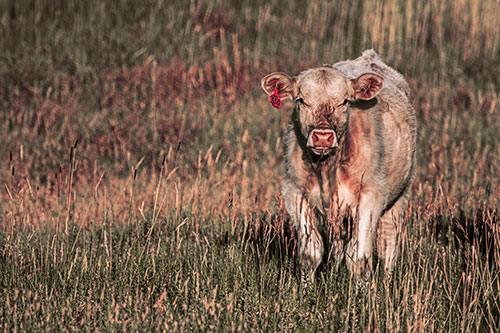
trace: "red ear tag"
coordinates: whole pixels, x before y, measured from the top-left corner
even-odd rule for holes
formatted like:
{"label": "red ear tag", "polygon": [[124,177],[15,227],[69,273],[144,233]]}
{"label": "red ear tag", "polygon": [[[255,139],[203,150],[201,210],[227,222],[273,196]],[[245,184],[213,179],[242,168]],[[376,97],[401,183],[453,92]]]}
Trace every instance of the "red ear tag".
{"label": "red ear tag", "polygon": [[270,96],[270,102],[275,108],[280,109],[281,107],[281,100],[279,96],[278,95],[278,89],[275,87],[274,93],[271,95]]}

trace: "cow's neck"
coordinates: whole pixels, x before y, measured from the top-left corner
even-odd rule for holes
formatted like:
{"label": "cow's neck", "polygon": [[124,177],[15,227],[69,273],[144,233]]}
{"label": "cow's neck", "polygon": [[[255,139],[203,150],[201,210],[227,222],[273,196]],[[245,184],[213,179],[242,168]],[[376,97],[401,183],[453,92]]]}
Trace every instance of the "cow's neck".
{"label": "cow's neck", "polygon": [[340,166],[342,158],[342,154],[345,144],[345,136],[339,139],[339,145],[334,154],[331,155],[326,158],[316,159],[311,156],[309,161],[312,171],[316,174],[321,191],[322,202],[325,209],[329,210],[333,196],[336,193],[338,185],[337,176],[337,171]]}

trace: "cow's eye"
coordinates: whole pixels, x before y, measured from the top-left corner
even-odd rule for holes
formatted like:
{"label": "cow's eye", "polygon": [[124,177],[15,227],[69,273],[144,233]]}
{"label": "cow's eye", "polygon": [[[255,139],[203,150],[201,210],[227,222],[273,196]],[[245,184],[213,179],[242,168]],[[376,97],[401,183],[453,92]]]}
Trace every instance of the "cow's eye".
{"label": "cow's eye", "polygon": [[304,98],[296,98],[295,100],[297,104],[298,104],[303,107],[309,107],[311,106],[302,99]]}
{"label": "cow's eye", "polygon": [[348,101],[349,102],[346,98],[342,103],[337,106],[340,107],[347,105]]}

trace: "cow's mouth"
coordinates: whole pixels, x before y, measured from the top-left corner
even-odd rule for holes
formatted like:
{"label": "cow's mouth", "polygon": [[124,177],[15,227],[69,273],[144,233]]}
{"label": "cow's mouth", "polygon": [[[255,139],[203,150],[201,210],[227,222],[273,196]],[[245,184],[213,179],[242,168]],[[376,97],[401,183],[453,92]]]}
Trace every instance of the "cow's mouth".
{"label": "cow's mouth", "polygon": [[330,154],[335,149],[331,148],[319,147],[320,148],[312,147],[309,149],[316,155],[321,156],[325,156]]}

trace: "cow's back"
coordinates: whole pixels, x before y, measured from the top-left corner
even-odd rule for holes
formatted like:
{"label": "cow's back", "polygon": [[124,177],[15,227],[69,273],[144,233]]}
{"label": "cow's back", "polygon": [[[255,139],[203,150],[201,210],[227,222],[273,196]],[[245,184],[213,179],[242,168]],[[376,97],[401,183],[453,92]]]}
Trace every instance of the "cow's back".
{"label": "cow's back", "polygon": [[360,76],[362,74],[368,72],[373,72],[382,76],[385,83],[389,82],[406,95],[411,104],[413,101],[413,96],[410,88],[407,82],[401,74],[391,67],[384,63],[375,51],[371,49],[365,50],[361,56],[353,60],[340,61],[332,66],[343,73],[349,78],[353,79]]}

